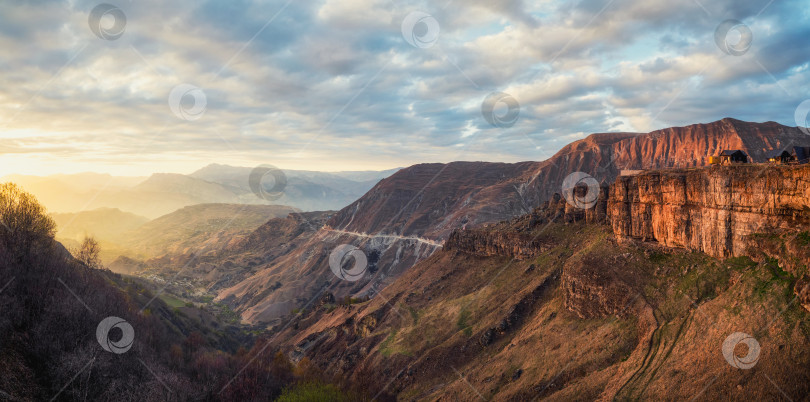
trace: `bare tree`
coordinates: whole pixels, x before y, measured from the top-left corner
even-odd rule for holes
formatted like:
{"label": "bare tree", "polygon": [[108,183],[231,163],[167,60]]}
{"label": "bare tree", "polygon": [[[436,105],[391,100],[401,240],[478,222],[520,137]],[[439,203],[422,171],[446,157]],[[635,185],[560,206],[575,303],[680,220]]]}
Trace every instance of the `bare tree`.
{"label": "bare tree", "polygon": [[76,255],[77,259],[89,267],[94,269],[101,268],[101,265],[99,257],[100,247],[97,241],[91,236],[86,236],[82,242]]}

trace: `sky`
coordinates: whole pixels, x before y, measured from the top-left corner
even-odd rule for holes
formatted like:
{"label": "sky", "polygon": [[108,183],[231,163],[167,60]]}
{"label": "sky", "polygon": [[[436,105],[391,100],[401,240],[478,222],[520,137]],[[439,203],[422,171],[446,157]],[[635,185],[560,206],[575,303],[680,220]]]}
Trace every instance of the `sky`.
{"label": "sky", "polygon": [[796,108],[810,96],[810,8],[807,1],[669,0],[623,1],[440,0],[433,2],[378,0],[265,1],[261,0],[196,1],[83,1],[5,0],[0,3],[0,176],[13,173],[40,175],[89,171],[141,176],[157,172],[189,173],[211,163],[245,166],[269,164],[284,168],[328,171],[389,169],[418,163],[463,160],[506,161],[545,160],[566,144],[596,132],[627,131],[642,132],[732,117],[749,121],[774,121],[796,127]]}

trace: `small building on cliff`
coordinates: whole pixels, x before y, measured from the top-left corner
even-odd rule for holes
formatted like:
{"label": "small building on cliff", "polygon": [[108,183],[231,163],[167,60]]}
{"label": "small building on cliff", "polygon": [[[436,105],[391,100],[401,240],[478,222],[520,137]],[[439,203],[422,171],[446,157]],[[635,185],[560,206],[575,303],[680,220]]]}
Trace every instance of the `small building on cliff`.
{"label": "small building on cliff", "polygon": [[810,162],[810,146],[793,146],[790,152],[793,161],[800,164],[804,164]]}
{"label": "small building on cliff", "polygon": [[709,157],[709,163],[713,165],[716,164],[726,165],[734,163],[748,163],[748,156],[744,151],[740,150],[724,150],[718,155]]}
{"label": "small building on cliff", "polygon": [[795,160],[791,153],[787,150],[772,150],[768,152],[767,151],[766,156],[768,162],[773,163],[777,163],[786,164],[791,162]]}

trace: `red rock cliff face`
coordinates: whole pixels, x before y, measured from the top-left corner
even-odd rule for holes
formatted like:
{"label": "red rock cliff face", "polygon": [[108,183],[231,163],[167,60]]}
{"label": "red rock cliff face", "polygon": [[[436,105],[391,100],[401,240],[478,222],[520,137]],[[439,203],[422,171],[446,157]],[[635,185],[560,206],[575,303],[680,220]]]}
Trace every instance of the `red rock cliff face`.
{"label": "red rock cliff face", "polygon": [[612,184],[621,169],[648,169],[705,166],[708,158],[726,149],[744,150],[754,161],[763,162],[767,151],[792,145],[810,145],[810,137],[795,127],[787,127],[774,122],[755,123],[726,118],[710,123],[668,128],[647,133],[608,133],[594,134],[565,146],[550,158],[542,162],[498,163],[472,162],[455,162],[448,164],[422,164],[403,169],[381,182],[361,198],[339,212],[329,221],[332,228],[365,233],[393,233],[419,236],[437,240],[446,239],[453,230],[464,226],[471,228],[529,213],[531,209],[559,193],[566,177],[573,172],[585,172],[604,185]]}
{"label": "red rock cliff face", "polygon": [[806,229],[810,223],[810,166],[794,167],[780,166],[742,165],[726,167],[651,171],[636,176],[619,177],[611,187],[608,202],[608,218],[616,235],[621,238],[655,241],[669,247],[678,247],[701,251],[716,257],[746,256],[747,234],[766,232],[776,229],[789,230]]}

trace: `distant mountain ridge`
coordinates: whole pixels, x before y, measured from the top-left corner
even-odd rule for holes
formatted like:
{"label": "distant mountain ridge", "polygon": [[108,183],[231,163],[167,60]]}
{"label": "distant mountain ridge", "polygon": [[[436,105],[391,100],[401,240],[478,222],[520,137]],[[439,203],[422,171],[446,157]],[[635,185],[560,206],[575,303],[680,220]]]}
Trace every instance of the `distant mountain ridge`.
{"label": "distant mountain ridge", "polygon": [[[336,210],[342,208],[363,195],[380,180],[396,172],[399,168],[376,172],[370,171],[325,172],[282,169],[287,181],[282,197],[272,202],[283,205],[290,205],[300,209],[309,211]],[[256,202],[256,197],[250,188],[248,179],[254,168],[212,164],[190,174],[190,177],[221,185],[236,195],[243,202]]]}
{"label": "distant mountain ridge", "polygon": [[386,177],[397,170],[341,172],[330,172],[283,170],[289,179],[282,198],[271,202],[260,198],[253,193],[248,184],[248,178],[253,168],[211,164],[189,175],[173,173],[157,173],[147,177],[125,177],[94,173],[62,174],[43,177],[22,175],[11,175],[0,178],[2,182],[8,181],[15,182],[34,195],[53,213],[66,213],[92,210],[100,208],[112,208],[153,219],[190,205],[211,203],[288,205],[301,210],[334,210],[342,208],[361,196],[376,184],[379,179]]}
{"label": "distant mountain ridge", "polygon": [[[608,133],[594,134],[569,144],[546,161],[512,163],[466,162],[419,164],[401,170],[382,180],[364,195],[336,213],[314,215],[298,214],[285,218],[279,216],[274,223],[238,239],[251,239],[245,243],[232,237],[210,240],[202,237],[198,240],[215,250],[231,250],[224,261],[213,255],[197,270],[191,267],[190,275],[206,274],[210,278],[197,277],[200,286],[218,285],[214,290],[249,322],[272,321],[291,309],[302,306],[327,283],[329,291],[337,297],[368,294],[377,286],[389,284],[416,263],[428,257],[440,247],[415,239],[420,238],[441,242],[456,228],[474,228],[526,214],[561,190],[564,179],[573,172],[585,172],[604,184],[614,181],[621,169],[637,169],[698,166],[705,164],[708,157],[726,149],[742,149],[756,161],[763,161],[767,150],[792,145],[810,144],[810,138],[797,128],[773,123],[750,123],[728,118],[711,123],[669,128],[646,133]],[[376,262],[360,281],[350,283],[336,279],[327,262],[332,249],[342,244],[350,244],[360,248]],[[251,171],[247,168],[211,165],[182,179],[163,174],[147,181],[158,183],[174,180],[199,180],[206,183],[199,188],[222,189],[229,185],[231,194],[246,190],[240,178]],[[331,173],[309,174],[308,183],[319,186],[314,180],[340,187],[345,184]],[[289,183],[307,179],[304,173],[290,172]],[[171,250],[187,257],[189,249],[180,247]],[[280,232],[267,228],[285,228]],[[227,262],[227,271],[219,268]]]}

